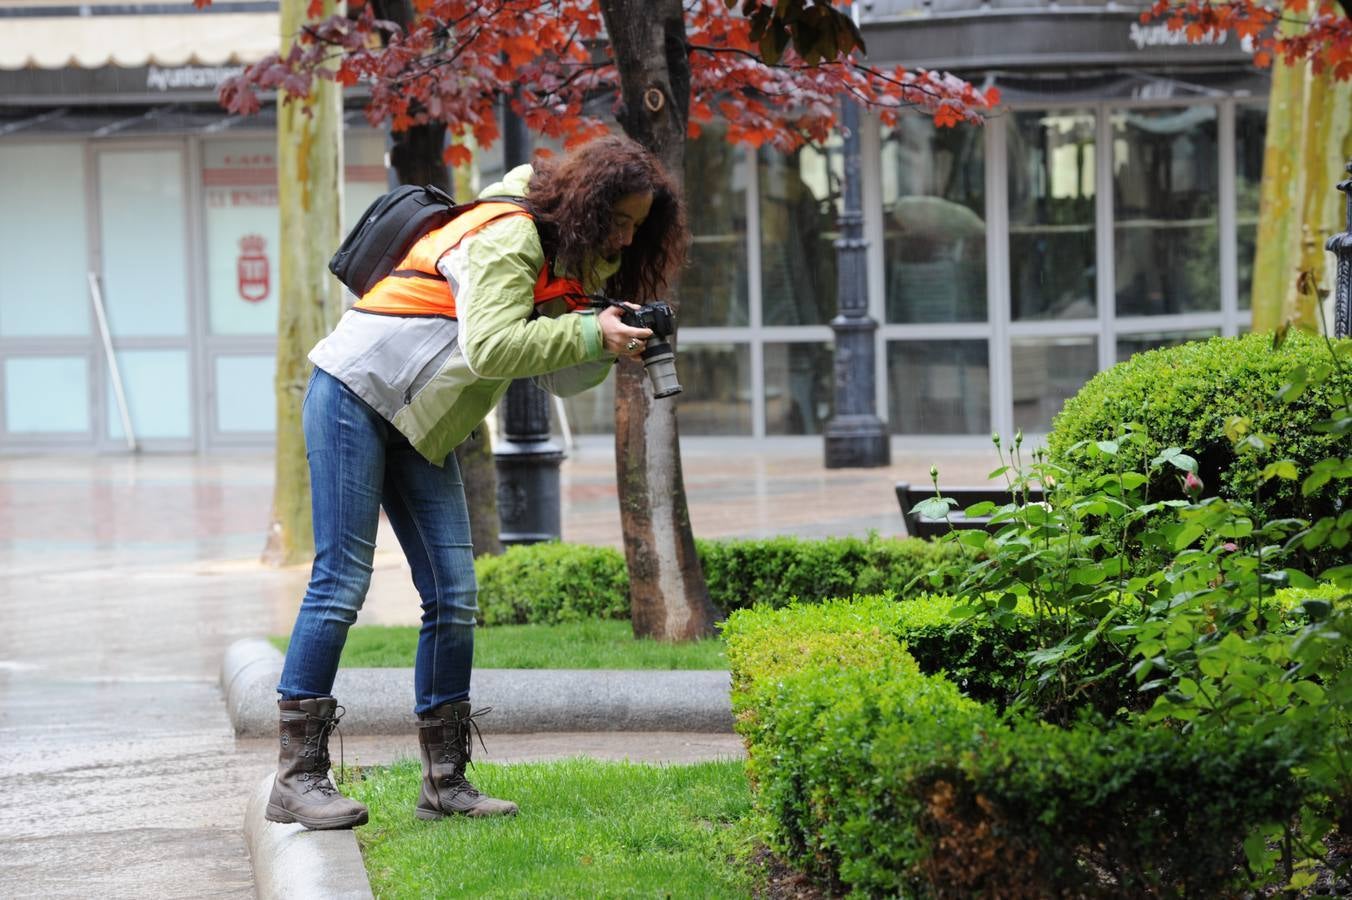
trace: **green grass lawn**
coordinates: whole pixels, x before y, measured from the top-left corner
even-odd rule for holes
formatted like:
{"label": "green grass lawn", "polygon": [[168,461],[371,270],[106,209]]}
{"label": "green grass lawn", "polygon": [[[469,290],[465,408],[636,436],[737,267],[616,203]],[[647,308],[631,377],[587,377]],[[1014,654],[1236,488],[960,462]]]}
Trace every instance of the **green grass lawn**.
{"label": "green grass lawn", "polygon": [[[556,625],[521,625],[482,627],[476,630],[474,663],[477,668],[638,669],[688,669],[723,670],[728,668],[722,640],[716,638],[679,644],[634,639],[630,622],[619,620],[592,620]],[[414,626],[356,626],[349,630],[341,664],[351,667],[412,667],[419,629]],[[285,653],[289,638],[273,636],[270,641]]]}
{"label": "green grass lawn", "polygon": [[662,766],[577,759],[531,764],[476,764],[470,777],[484,792],[517,802],[522,812],[517,817],[496,819],[449,818],[426,823],[413,817],[421,777],[418,762],[409,760],[367,771],[365,780],[345,786],[344,792],[370,806],[370,824],[356,829],[375,897],[383,899],[452,897],[551,898],[599,897],[746,898],[752,896],[752,869],[732,859],[751,842],[749,790],[741,761]]}

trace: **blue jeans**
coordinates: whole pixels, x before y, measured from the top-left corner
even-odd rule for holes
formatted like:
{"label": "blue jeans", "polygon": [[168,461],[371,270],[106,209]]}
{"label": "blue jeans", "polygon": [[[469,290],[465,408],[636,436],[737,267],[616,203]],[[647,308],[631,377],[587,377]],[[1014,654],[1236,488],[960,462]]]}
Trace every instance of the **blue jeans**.
{"label": "blue jeans", "polygon": [[311,378],[303,405],[302,419],[310,473],[316,553],[309,584],[293,629],[278,690],[284,701],[330,696],[348,629],[355,621],[370,584],[379,513],[382,506],[407,558],[421,599],[422,617],[415,663],[415,713],[425,713],[444,703],[465,700],[469,695],[477,601],[477,591],[468,512],[458,464],[452,453],[440,469],[423,458],[395,428],[341,382],[318,368]]}

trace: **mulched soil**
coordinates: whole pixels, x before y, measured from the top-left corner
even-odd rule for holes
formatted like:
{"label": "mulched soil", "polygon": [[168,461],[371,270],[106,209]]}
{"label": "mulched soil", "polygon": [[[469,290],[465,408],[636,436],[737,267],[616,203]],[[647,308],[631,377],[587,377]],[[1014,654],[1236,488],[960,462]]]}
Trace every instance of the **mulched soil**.
{"label": "mulched soil", "polygon": [[[754,900],[834,900],[845,895],[843,890],[834,890],[791,868],[766,847],[760,846],[752,854],[750,862],[757,874],[757,882],[753,895]],[[1302,897],[1352,897],[1352,835],[1342,835],[1335,832],[1326,840],[1330,854],[1318,868],[1318,880]],[[1284,896],[1280,890],[1264,892],[1263,897]]]}
{"label": "mulched soil", "polygon": [[753,895],[754,900],[830,900],[843,894],[829,889],[787,865],[766,847],[760,846],[753,852],[750,862],[757,874],[757,882]]}
{"label": "mulched soil", "polygon": [[1317,869],[1318,877],[1310,892],[1314,896],[1341,897],[1352,897],[1352,835],[1344,835],[1335,831],[1326,841],[1329,852],[1327,857]]}

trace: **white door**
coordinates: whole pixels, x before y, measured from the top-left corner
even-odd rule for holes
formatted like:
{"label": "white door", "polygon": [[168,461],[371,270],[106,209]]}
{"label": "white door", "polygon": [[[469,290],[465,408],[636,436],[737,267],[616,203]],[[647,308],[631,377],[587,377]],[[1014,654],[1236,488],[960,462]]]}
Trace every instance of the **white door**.
{"label": "white door", "polygon": [[[191,450],[195,448],[194,379],[191,308],[189,300],[189,251],[185,151],[182,142],[93,147],[97,213],[96,242],[97,271],[125,407],[137,445],[150,450]],[[110,367],[100,345],[99,366],[101,371],[99,445],[108,450],[127,447],[122,409]]]}

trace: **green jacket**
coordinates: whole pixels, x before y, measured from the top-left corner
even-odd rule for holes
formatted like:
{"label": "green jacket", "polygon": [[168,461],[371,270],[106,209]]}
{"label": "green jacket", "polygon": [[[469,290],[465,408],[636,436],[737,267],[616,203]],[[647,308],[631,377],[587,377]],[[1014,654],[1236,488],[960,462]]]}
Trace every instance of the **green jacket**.
{"label": "green jacket", "polygon": [[[312,363],[339,379],[404,434],[419,453],[437,465],[483,421],[515,378],[531,377],[543,388],[560,396],[570,396],[603,382],[616,358],[603,349],[598,319],[591,312],[569,313],[561,300],[535,307],[532,291],[545,258],[533,220],[516,215],[495,221],[469,236],[443,257],[437,266],[455,288],[457,320],[424,316],[393,316],[348,309],[333,332],[318,343],[308,356]],[[532,169],[521,165],[481,193],[481,197],[524,196]],[[589,292],[599,291],[618,267],[618,261],[599,260],[583,284]]]}

